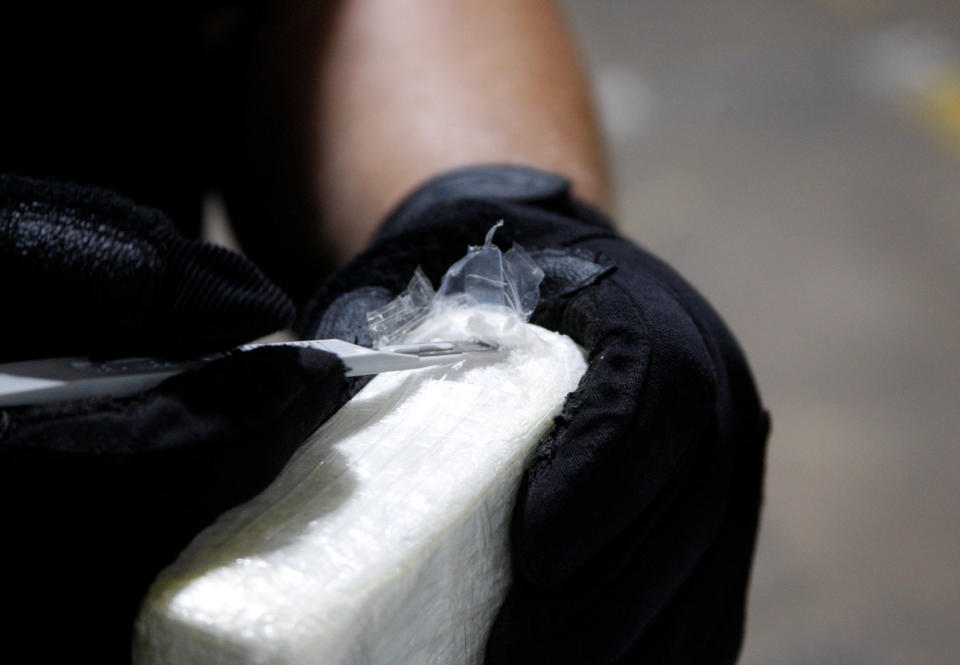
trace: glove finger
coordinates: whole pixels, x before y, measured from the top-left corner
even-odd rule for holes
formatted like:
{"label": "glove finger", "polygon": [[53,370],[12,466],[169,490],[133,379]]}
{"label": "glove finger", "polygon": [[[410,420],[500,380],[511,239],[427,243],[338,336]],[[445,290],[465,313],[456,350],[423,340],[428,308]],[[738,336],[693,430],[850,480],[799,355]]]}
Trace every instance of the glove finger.
{"label": "glove finger", "polygon": [[129,632],[141,597],[157,572],[174,558],[192,537],[223,511],[255,495],[272,480],[307,435],[341,405],[344,379],[342,363],[335,356],[315,350],[273,347],[235,355],[170,380],[150,392],[120,400],[96,399],[6,410],[7,428],[0,442],[0,499],[8,507],[7,526],[17,539],[17,547],[4,549],[4,569],[19,571],[6,590],[8,600],[23,619],[16,634],[29,634],[32,627],[56,625],[59,641],[40,641],[44,649],[70,648],[70,652],[129,657]]}
{"label": "glove finger", "polygon": [[107,190],[0,175],[0,282],[9,286],[4,295],[4,316],[16,324],[5,328],[0,359],[79,355],[89,356],[174,355],[226,348],[291,325],[295,313],[291,301],[246,258],[225,249],[183,238],[160,211],[139,206]]}
{"label": "glove finger", "polygon": [[671,297],[659,290],[650,290],[643,308],[614,274],[568,300],[544,306],[537,321],[572,337],[590,350],[590,365],[577,390],[569,398],[549,435],[541,442],[521,488],[514,518],[514,546],[519,570],[528,579],[544,586],[562,582],[629,525],[641,525],[657,517],[650,509],[688,461],[691,451],[709,437],[714,407],[715,376],[713,366],[694,323]]}
{"label": "glove finger", "polygon": [[121,346],[137,345],[120,355],[155,354],[185,356],[232,347],[291,326],[295,319],[295,307],[286,294],[263,274],[258,267],[243,256],[227,249],[198,241],[182,239],[178,236],[171,247],[159,297],[152,303],[146,318],[126,341],[106,347],[113,356],[117,355]]}

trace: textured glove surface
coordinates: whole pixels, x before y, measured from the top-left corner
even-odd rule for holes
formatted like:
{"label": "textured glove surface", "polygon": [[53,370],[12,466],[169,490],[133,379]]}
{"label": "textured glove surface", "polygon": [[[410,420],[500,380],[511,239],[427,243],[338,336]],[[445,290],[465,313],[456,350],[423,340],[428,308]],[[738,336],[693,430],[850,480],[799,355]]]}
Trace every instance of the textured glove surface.
{"label": "textured glove surface", "polygon": [[187,355],[209,350],[222,350],[291,325],[295,310],[288,297],[245,258],[224,248],[184,238],[160,211],[139,206],[107,190],[64,183],[55,183],[0,174],[0,282],[3,286],[3,328],[0,361],[72,355],[120,357],[138,355]]}
{"label": "textured glove surface", "polygon": [[533,322],[569,335],[589,351],[590,367],[548,436],[540,443],[520,490],[512,524],[515,581],[488,640],[487,663],[732,663],[742,640],[745,593],[758,518],[764,446],[768,425],[742,352],[718,316],[695,290],[666,264],[619,236],[603,216],[572,199],[565,180],[549,174],[511,167],[482,167],[449,173],[417,190],[386,222],[370,248],[330,280],[318,294],[300,327],[304,333],[343,334],[364,341],[360,313],[380,304],[402,288],[418,264],[434,282],[498,219],[506,222],[494,239],[505,250],[515,240],[532,254],[547,274]]}

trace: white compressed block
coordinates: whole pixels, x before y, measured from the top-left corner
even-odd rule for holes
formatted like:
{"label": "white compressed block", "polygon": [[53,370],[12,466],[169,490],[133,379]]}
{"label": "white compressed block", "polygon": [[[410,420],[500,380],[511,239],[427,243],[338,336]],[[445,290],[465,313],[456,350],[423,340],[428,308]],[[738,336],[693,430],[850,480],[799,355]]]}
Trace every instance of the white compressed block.
{"label": "white compressed block", "polygon": [[408,342],[495,337],[504,350],[494,354],[480,354],[455,366],[378,375],[306,442],[277,478],[260,496],[226,513],[195,538],[179,558],[158,577],[145,600],[137,624],[134,654],[137,663],[270,664],[423,664],[480,663],[489,628],[510,584],[509,521],[523,467],[586,368],[582,351],[570,339],[492,310],[454,310],[429,319]]}

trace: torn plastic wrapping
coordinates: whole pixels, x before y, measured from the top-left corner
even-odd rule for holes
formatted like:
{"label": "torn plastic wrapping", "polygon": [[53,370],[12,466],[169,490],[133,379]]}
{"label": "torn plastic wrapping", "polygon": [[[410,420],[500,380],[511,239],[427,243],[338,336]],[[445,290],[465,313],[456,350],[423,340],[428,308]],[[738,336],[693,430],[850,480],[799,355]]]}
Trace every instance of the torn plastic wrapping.
{"label": "torn plastic wrapping", "polygon": [[[500,309],[508,315],[499,320],[507,325],[515,320],[528,321],[539,300],[539,287],[545,274],[521,246],[515,245],[504,254],[492,241],[495,231],[503,225],[502,219],[488,231],[483,246],[469,246],[467,255],[449,268],[437,292],[419,266],[405,291],[387,305],[367,314],[375,348],[405,341],[414,342],[430,341],[414,333],[429,316],[437,317],[447,310],[461,308]],[[494,337],[498,334],[496,330],[485,330],[484,334]],[[496,341],[492,339],[483,339],[479,341]]]}
{"label": "torn plastic wrapping", "polygon": [[[466,360],[458,366],[379,375],[307,441],[272,485],[254,500],[229,512],[199,535],[154,584],[143,606],[136,630],[135,660],[140,663],[269,663],[274,664],[481,663],[487,632],[510,584],[509,519],[523,467],[586,368],[582,350],[566,337],[523,322],[521,313],[533,305],[520,289],[508,291],[497,302],[488,282],[467,289],[473,275],[490,275],[470,268],[471,258],[493,266],[489,242],[452,267],[415,327],[412,318],[394,318],[395,331],[406,330],[395,342],[480,337],[500,344],[503,353]],[[465,290],[458,294],[451,285],[462,276]],[[511,268],[502,267],[503,282],[512,281]],[[399,304],[393,312],[414,311],[408,304]],[[494,300],[473,300],[486,293]]]}

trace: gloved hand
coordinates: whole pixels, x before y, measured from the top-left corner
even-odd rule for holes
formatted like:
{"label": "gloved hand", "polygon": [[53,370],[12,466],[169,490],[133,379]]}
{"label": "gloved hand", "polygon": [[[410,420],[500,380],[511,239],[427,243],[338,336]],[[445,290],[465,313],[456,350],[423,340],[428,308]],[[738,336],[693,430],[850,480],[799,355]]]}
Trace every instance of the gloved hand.
{"label": "gloved hand", "polygon": [[[149,583],[199,531],[226,510],[254,496],[272,480],[303,440],[345,401],[344,367],[336,356],[311,349],[274,347],[234,354],[165,382],[151,391],[119,399],[101,397],[0,409],[0,503],[3,507],[5,543],[0,559],[8,618],[3,647],[11,653],[28,653],[35,662],[129,663],[133,620]],[[290,324],[294,312],[289,300],[242,256],[180,237],[160,212],[144,209],[102,190],[37,182],[7,176],[0,178],[0,268],[5,306],[2,346],[6,360],[59,355],[178,355],[226,348]],[[32,282],[40,288],[25,295],[16,288]]]}
{"label": "gloved hand", "polygon": [[370,248],[335,275],[319,292],[299,327],[304,335],[334,335],[366,342],[362,315],[402,289],[418,264],[435,283],[448,266],[463,255],[468,244],[479,244],[492,222],[506,220],[494,240],[505,250],[514,240],[530,252],[545,271],[541,300],[532,321],[570,336],[589,351],[589,368],[524,475],[511,525],[515,580],[488,639],[487,665],[506,663],[733,663],[742,638],[745,593],[757,523],[764,448],[768,425],[745,360],[734,339],[709,305],[671,268],[618,235],[604,216],[572,198],[566,181],[554,175],[515,167],[477,167],[442,175],[413,193],[386,221]]}
{"label": "gloved hand", "polygon": [[0,361],[73,355],[119,357],[142,355],[186,356],[225,349],[291,325],[295,310],[287,296],[244,257],[223,248],[182,237],[161,211],[140,206],[107,190],[0,174],[0,275],[4,322]]}

